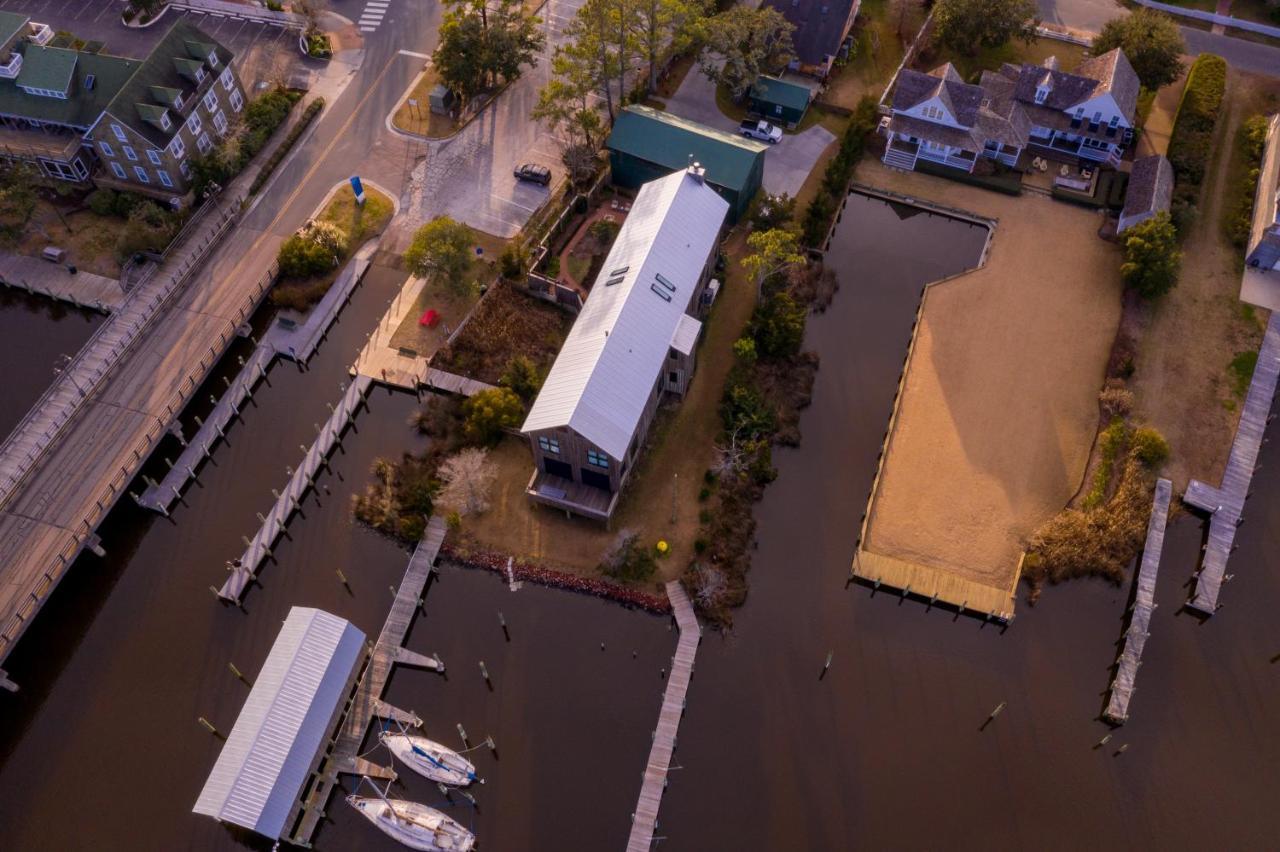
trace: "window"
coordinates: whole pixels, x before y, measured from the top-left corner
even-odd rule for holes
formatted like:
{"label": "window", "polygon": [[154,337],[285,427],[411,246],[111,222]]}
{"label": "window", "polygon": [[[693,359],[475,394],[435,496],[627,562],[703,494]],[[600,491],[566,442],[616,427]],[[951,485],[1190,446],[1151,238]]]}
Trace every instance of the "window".
{"label": "window", "polygon": [[157,175],[161,184],[166,187],[172,187],[173,185],[172,181],[166,170],[158,170]]}
{"label": "window", "polygon": [[149,161],[155,165],[161,165],[162,163],[161,155],[159,151],[154,149],[149,149],[147,152]]}
{"label": "window", "polygon": [[89,173],[88,169],[80,158],[78,156],[72,163],[75,173],[80,180],[87,179]]}
{"label": "window", "polygon": [[202,66],[195,68],[195,74],[196,80],[198,84],[203,82],[206,76],[206,72]]}
{"label": "window", "polygon": [[174,95],[173,105],[174,109],[181,110],[184,102],[181,93]]}
{"label": "window", "polygon": [[194,136],[198,136],[202,131],[202,123],[197,113],[193,113],[186,122],[186,126],[189,132]]}
{"label": "window", "polygon": [[233,77],[231,69],[228,66],[222,73],[220,79],[221,84],[226,91],[231,91],[233,88]]}
{"label": "window", "polygon": [[1035,93],[1034,99],[1036,104],[1043,104],[1047,98],[1049,92],[1048,88],[1042,87],[1038,87]]}
{"label": "window", "polygon": [[169,147],[169,151],[172,156],[177,159],[181,159],[186,153],[185,145],[181,137],[175,137]]}
{"label": "window", "polygon": [[657,273],[655,276],[658,283],[673,293],[677,290],[674,284],[673,284],[661,274]]}
{"label": "window", "polygon": [[209,63],[211,67],[215,68],[218,66],[219,62],[216,52],[211,52],[207,58]]}
{"label": "window", "polygon": [[214,115],[213,123],[216,131],[221,135],[226,135],[228,128],[228,124],[224,114],[220,111]]}
{"label": "window", "polygon": [[116,177],[123,180],[127,179],[126,173],[123,167],[118,162],[112,161],[111,164],[112,170]]}
{"label": "window", "polygon": [[179,169],[184,178],[190,179],[191,175],[191,169],[188,162],[184,160],[179,165]]}
{"label": "window", "polygon": [[143,183],[150,183],[150,178],[145,168],[141,166],[134,166],[134,172],[138,180]]}
{"label": "window", "polygon": [[941,120],[945,117],[945,113],[941,108],[934,106],[927,106],[922,109],[922,114],[927,118],[935,120]]}
{"label": "window", "polygon": [[607,470],[609,466],[609,460],[607,455],[594,449],[587,449],[587,460],[589,464]]}
{"label": "window", "polygon": [[98,143],[100,149],[104,156],[111,157],[115,156],[114,152],[110,145],[104,141]]}
{"label": "window", "polygon": [[212,89],[203,97],[203,103],[206,110],[207,111],[212,114],[217,110],[218,103],[216,94]]}
{"label": "window", "polygon": [[127,159],[131,161],[137,161],[138,157],[135,151],[131,146],[123,145],[122,147],[122,151]]}
{"label": "window", "polygon": [[172,124],[167,111],[166,111],[161,114],[160,121],[161,128],[166,131],[171,130]]}
{"label": "window", "polygon": [[230,97],[230,102],[234,112],[238,112],[243,108],[243,98],[238,90],[232,90]]}
{"label": "window", "polygon": [[113,132],[118,141],[127,141],[127,135],[121,126],[114,123],[110,125]]}
{"label": "window", "polygon": [[197,142],[198,151],[202,154],[207,154],[208,152],[213,146],[208,134],[201,134]]}
{"label": "window", "polygon": [[559,455],[560,449],[558,439],[546,436],[539,436],[538,441],[539,446],[543,451]]}

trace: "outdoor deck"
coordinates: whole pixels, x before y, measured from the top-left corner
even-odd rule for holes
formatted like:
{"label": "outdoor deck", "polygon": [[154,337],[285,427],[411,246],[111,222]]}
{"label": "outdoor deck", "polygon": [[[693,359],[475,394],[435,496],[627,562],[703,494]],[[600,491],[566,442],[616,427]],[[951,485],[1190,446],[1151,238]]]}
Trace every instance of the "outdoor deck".
{"label": "outdoor deck", "polygon": [[1136,579],[1137,589],[1129,628],[1126,632],[1124,648],[1117,662],[1117,673],[1112,683],[1108,705],[1104,714],[1107,719],[1121,724],[1128,719],[1128,706],[1133,693],[1136,689],[1135,681],[1146,639],[1149,635],[1149,623],[1155,607],[1154,593],[1163,544],[1172,492],[1172,482],[1161,477],[1156,483],[1153,505],[1139,571]]}
{"label": "outdoor deck", "polygon": [[1200,568],[1197,574],[1194,594],[1187,603],[1187,607],[1207,615],[1213,615],[1219,606],[1218,598],[1237,529],[1243,519],[1243,512],[1272,406],[1280,373],[1280,314],[1273,313],[1268,323],[1220,488],[1215,488],[1197,480],[1192,480],[1184,496],[1186,502],[1211,514],[1209,536]]}
{"label": "outdoor deck", "polygon": [[313,483],[320,468],[361,405],[371,384],[367,377],[359,376],[347,388],[339,404],[321,428],[317,439],[308,450],[300,466],[292,475],[283,493],[278,493],[276,501],[252,540],[247,542],[246,550],[233,566],[231,575],[218,592],[220,598],[234,602],[240,601],[245,589],[253,580],[262,561],[270,555],[270,547],[286,526],[288,521]]}
{"label": "outdoor deck", "polygon": [[853,561],[853,575],[870,583],[876,588],[883,585],[899,592],[902,596],[913,595],[927,599],[931,603],[943,603],[974,614],[1007,622],[1014,617],[1016,587],[1021,571],[1015,572],[1011,586],[1006,589],[981,584],[959,577],[948,571],[865,550],[859,546]]}
{"label": "outdoor deck", "polygon": [[16,255],[5,252],[0,254],[0,284],[106,314],[118,308],[125,298],[125,292],[118,280],[81,270],[73,275],[60,263],[52,263],[39,258]]}
{"label": "outdoor deck", "polygon": [[555,509],[567,511],[598,520],[608,521],[617,500],[618,495],[571,480],[566,479],[535,469],[526,488],[526,494],[534,500]]}
{"label": "outdoor deck", "polygon": [[687,692],[693,671],[695,657],[701,634],[692,604],[679,581],[671,581],[665,585],[680,632],[647,765],[627,845],[627,852],[648,852],[654,840],[658,813],[676,743],[678,727],[685,708]]}
{"label": "outdoor deck", "polygon": [[426,585],[445,536],[446,522],[439,516],[432,516],[423,538],[415,548],[388,615],[336,735],[331,755],[306,801],[301,820],[291,839],[293,843],[307,848],[324,814],[324,809],[341,773],[393,778],[393,771],[357,757],[369,725],[375,717],[396,719],[406,724],[418,724],[417,717],[386,704],[381,698],[393,666],[398,663],[443,670],[439,659],[416,654],[403,647],[404,639],[421,603]]}

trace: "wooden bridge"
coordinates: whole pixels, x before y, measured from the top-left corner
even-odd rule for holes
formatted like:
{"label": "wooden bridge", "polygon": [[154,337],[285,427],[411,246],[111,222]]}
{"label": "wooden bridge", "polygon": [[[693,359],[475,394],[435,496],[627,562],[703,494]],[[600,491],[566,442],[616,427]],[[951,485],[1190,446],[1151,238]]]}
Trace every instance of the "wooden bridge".
{"label": "wooden bridge", "polygon": [[1128,705],[1135,689],[1135,681],[1146,639],[1149,635],[1149,623],[1155,607],[1154,594],[1172,492],[1172,482],[1161,477],[1156,484],[1152,510],[1138,574],[1136,579],[1137,589],[1129,628],[1126,632],[1124,648],[1117,662],[1117,674],[1111,685],[1110,699],[1104,714],[1107,719],[1120,724],[1128,719]]}
{"label": "wooden bridge", "polygon": [[270,555],[270,549],[307,492],[312,486],[321,466],[327,464],[327,457],[361,405],[371,384],[367,377],[357,376],[346,390],[340,402],[324,425],[319,427],[319,435],[304,457],[299,467],[292,475],[283,492],[276,492],[276,501],[252,540],[246,539],[246,550],[233,566],[231,575],[218,592],[220,598],[230,601],[239,601],[245,589],[253,580],[262,561]]}
{"label": "wooden bridge", "polygon": [[383,778],[395,778],[394,770],[357,757],[371,722],[376,718],[394,719],[406,725],[419,725],[420,721],[416,716],[388,705],[380,699],[394,664],[406,664],[443,671],[443,666],[438,657],[426,657],[402,647],[405,637],[422,601],[424,591],[445,536],[446,523],[437,515],[430,519],[423,537],[414,551],[389,613],[337,731],[330,754],[306,801],[300,822],[289,841],[308,848],[320,821],[324,816],[324,808],[337,783],[338,774],[357,774]]}
{"label": "wooden bridge", "polygon": [[1243,508],[1248,495],[1280,375],[1280,315],[1273,313],[1268,323],[1220,489],[1197,480],[1191,481],[1183,497],[1184,502],[1210,513],[1211,517],[1208,540],[1197,576],[1194,594],[1187,603],[1188,607],[1206,615],[1213,615],[1218,607],[1218,598],[1237,528],[1243,522]]}
{"label": "wooden bridge", "polygon": [[687,691],[692,677],[695,657],[701,634],[693,607],[682,585],[677,580],[666,583],[666,591],[671,602],[680,633],[676,651],[672,664],[648,761],[643,776],[643,781],[627,845],[627,852],[647,852],[653,843],[660,804],[676,743],[677,730],[685,708]]}

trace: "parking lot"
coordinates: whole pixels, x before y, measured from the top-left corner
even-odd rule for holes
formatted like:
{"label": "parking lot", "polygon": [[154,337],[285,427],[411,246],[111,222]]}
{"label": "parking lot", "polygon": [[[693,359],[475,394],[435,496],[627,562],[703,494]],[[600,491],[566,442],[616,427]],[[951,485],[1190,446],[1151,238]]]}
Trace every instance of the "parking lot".
{"label": "parking lot", "polygon": [[247,91],[253,92],[275,81],[286,79],[289,72],[302,58],[296,48],[296,33],[266,25],[170,9],[155,25],[142,29],[126,28],[119,17],[124,5],[116,0],[0,0],[0,10],[30,15],[33,21],[44,23],[56,31],[66,31],[83,40],[104,42],[103,53],[134,58],[143,58],[174,22],[184,19],[199,27],[234,53],[242,81]]}

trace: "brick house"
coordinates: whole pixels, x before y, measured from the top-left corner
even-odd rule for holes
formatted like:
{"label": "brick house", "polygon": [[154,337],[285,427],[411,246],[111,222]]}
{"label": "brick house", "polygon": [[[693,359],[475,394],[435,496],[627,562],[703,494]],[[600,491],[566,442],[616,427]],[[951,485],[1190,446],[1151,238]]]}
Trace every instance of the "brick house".
{"label": "brick house", "polygon": [[696,365],[696,348],[702,326],[697,316],[708,301],[705,295],[715,266],[720,237],[730,206],[706,180],[702,169],[696,165],[643,185],[586,300],[520,431],[529,439],[535,467],[525,492],[535,502],[608,523],[644,443],[646,432],[665,393],[683,398]]}

